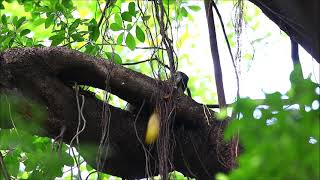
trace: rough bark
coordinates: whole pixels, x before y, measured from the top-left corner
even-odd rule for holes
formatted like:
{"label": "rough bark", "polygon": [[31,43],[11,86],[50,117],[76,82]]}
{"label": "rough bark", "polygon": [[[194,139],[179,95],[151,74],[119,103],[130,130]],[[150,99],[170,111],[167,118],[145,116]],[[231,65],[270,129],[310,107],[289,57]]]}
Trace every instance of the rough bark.
{"label": "rough bark", "polygon": [[[145,107],[153,107],[155,103],[155,96],[165,99],[169,97],[164,88],[169,82],[159,81],[125,68],[103,59],[89,56],[74,50],[62,48],[22,48],[8,50],[0,54],[0,92],[28,98],[44,106],[48,115],[42,124],[42,131],[32,133],[54,138],[58,137],[64,126],[66,130],[63,134],[63,140],[68,144],[76,132],[78,121],[78,113],[75,92],[67,83],[71,82],[106,89],[110,92],[129,102],[138,106],[145,102]],[[213,179],[215,172],[227,172],[231,170],[222,162],[230,157],[229,145],[222,141],[223,132],[226,122],[216,121],[214,117],[214,113],[180,92],[175,92],[172,97],[176,103],[176,116],[174,129],[176,145],[174,151],[173,165],[175,169],[189,176],[201,179]],[[110,121],[109,149],[106,153],[106,159],[103,171],[107,173],[126,178],[138,178],[145,177],[145,156],[142,145],[137,137],[143,140],[146,127],[148,113],[142,113],[136,120],[136,114],[108,105]],[[80,134],[80,152],[87,162],[96,168],[96,153],[102,136],[103,112],[103,103],[90,94],[82,93],[85,97],[84,114],[87,121],[85,131]],[[152,173],[157,174],[157,164],[156,160],[151,159]],[[157,156],[155,147],[150,149],[153,157]],[[32,115],[27,114],[25,119],[32,120]]]}
{"label": "rough bark", "polygon": [[261,9],[263,13],[271,19],[275,23],[279,26],[279,28],[285,32],[297,42],[320,63],[320,28],[319,30],[320,21],[319,16],[320,4],[319,0],[312,0],[308,1],[302,0],[249,0]]}

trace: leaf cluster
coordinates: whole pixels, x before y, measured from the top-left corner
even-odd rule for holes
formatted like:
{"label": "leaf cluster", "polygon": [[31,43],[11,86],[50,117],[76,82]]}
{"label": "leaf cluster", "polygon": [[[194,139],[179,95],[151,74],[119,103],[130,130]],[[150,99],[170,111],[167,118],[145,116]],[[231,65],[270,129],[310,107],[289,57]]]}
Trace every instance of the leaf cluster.
{"label": "leaf cluster", "polygon": [[290,78],[292,87],[287,93],[283,95],[278,92],[267,94],[265,100],[261,102],[254,101],[248,98],[243,98],[237,101],[234,109],[239,117],[232,121],[225,134],[225,138],[229,140],[239,132],[239,138],[243,151],[238,160],[239,167],[227,176],[221,174],[217,175],[217,179],[255,179],[259,178],[270,179],[276,178],[281,179],[319,179],[319,128],[319,102],[320,86],[309,79],[303,79],[299,71],[292,71]]}
{"label": "leaf cluster", "polygon": [[[66,152],[67,146],[63,144],[60,150],[57,150],[57,146],[51,139],[32,135],[27,132],[36,132],[41,133],[41,128],[30,122],[37,121],[41,124],[41,121],[46,117],[42,108],[24,99],[5,95],[1,95],[0,99],[0,147],[1,153],[4,157],[4,163],[10,176],[20,179],[27,179],[25,178],[34,179],[52,179],[63,175],[63,166],[72,166],[74,162],[72,157]],[[15,128],[7,129],[8,126]],[[0,177],[2,176],[0,172]]]}

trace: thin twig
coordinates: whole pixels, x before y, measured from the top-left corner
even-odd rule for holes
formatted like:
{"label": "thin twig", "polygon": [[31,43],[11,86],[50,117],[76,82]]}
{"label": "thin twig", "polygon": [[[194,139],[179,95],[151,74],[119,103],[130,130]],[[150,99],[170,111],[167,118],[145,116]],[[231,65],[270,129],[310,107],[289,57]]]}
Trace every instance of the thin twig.
{"label": "thin twig", "polygon": [[[164,21],[164,9],[163,5],[162,0],[159,0],[159,1],[160,2],[154,1],[154,5],[155,9],[157,12],[156,14],[156,18],[158,22],[160,30],[160,33],[162,37],[162,43],[165,45],[169,61],[169,65],[171,73],[172,75],[176,70],[174,58],[174,50],[172,46],[172,40],[170,39],[169,38],[166,32]],[[160,6],[160,10],[159,8]],[[171,76],[173,77],[175,76]]]}
{"label": "thin twig", "polygon": [[8,104],[9,117],[11,121],[13,127],[17,135],[19,135],[19,134],[15,125],[13,118],[12,119],[11,106],[7,96],[5,95],[6,100]]}
{"label": "thin twig", "polygon": [[111,1],[106,1],[106,3],[101,16],[98,23],[98,27],[99,29],[101,25],[106,13],[106,11],[110,2]]}
{"label": "thin twig", "polygon": [[135,65],[147,62],[155,60],[158,60],[155,58],[150,58],[152,59],[148,59],[136,62],[128,63],[123,63],[120,65]]}
{"label": "thin twig", "polygon": [[241,97],[240,96],[240,87],[239,76],[235,62],[232,52],[231,48],[226,32],[224,23],[222,19],[222,17],[220,13],[216,4],[217,3],[212,3],[213,6],[218,16],[223,32],[224,37],[227,44],[228,49],[232,62],[236,77],[237,85],[237,98]]}
{"label": "thin twig", "polygon": [[0,163],[1,167],[5,180],[10,180],[10,176],[7,170],[5,165],[3,156],[2,155],[1,150],[0,153]]}
{"label": "thin twig", "polygon": [[[155,46],[147,47],[141,47],[137,46],[139,47],[135,47],[135,49],[152,49],[167,50],[164,48]],[[118,46],[127,47],[127,45],[112,43],[96,43],[96,45],[103,45]]]}
{"label": "thin twig", "polygon": [[203,161],[204,161],[200,156],[198,151],[195,145],[193,138],[190,133],[191,132],[186,133],[188,134],[190,140],[194,151],[197,158],[198,159],[201,166],[205,172],[208,176],[209,178],[210,176],[210,174],[208,170],[204,164]]}
{"label": "thin twig", "polygon": [[[135,65],[143,63],[152,61],[157,60],[159,59],[156,58],[151,58],[149,59],[136,62],[128,63],[124,63],[120,64],[125,66],[126,65]],[[160,61],[156,61],[159,63],[165,67],[165,68],[169,69],[169,66]]]}

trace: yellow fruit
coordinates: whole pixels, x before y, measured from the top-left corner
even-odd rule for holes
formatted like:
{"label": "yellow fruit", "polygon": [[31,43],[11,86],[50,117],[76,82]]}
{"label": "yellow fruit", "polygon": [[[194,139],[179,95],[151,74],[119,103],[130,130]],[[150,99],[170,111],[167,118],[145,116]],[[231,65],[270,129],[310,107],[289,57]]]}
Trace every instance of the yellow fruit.
{"label": "yellow fruit", "polygon": [[146,132],[145,141],[146,144],[151,144],[155,142],[159,134],[160,126],[160,119],[159,114],[155,111],[154,111],[149,118],[149,119]]}

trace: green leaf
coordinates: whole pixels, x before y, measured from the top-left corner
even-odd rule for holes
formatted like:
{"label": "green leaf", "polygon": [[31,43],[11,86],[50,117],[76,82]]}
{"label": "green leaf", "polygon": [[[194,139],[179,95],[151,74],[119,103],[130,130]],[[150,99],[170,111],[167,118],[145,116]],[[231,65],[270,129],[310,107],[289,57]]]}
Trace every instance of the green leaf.
{"label": "green leaf", "polygon": [[13,32],[9,32],[6,36],[3,36],[6,38],[2,39],[2,43],[4,47],[11,47],[12,44],[15,38],[15,36]]}
{"label": "green leaf", "polygon": [[282,94],[278,92],[274,92],[276,93],[266,94],[265,93],[266,97],[265,104],[271,107],[270,108],[270,109],[277,110],[282,110],[284,104],[283,103],[282,98],[281,100]]}
{"label": "green leaf", "polygon": [[43,179],[44,178],[44,174],[41,172],[39,171],[41,170],[32,169],[32,172],[28,178],[29,179]]}
{"label": "green leaf", "polygon": [[3,14],[1,18],[1,21],[3,25],[6,25],[7,23],[7,18],[5,14]]}
{"label": "green leaf", "polygon": [[38,26],[46,22],[44,21],[47,20],[39,17],[37,18],[35,18],[32,23],[33,23],[34,26]]}
{"label": "green leaf", "polygon": [[45,28],[48,29],[46,28],[50,27],[51,23],[52,24],[54,20],[54,16],[55,15],[51,14],[46,18],[45,23]]}
{"label": "green leaf", "polygon": [[14,16],[12,20],[13,25],[16,26],[17,26],[18,17],[16,16]]}
{"label": "green leaf", "polygon": [[52,40],[51,45],[52,46],[56,46],[63,42],[63,41],[65,38],[64,34],[59,34],[52,36],[48,39],[51,40]]}
{"label": "green leaf", "polygon": [[[0,145],[0,149],[10,149],[15,148],[20,145],[20,140],[17,134],[7,129],[3,129],[5,130],[1,130],[0,136],[1,140]],[[1,119],[7,119],[9,118],[9,114],[3,114],[5,113],[1,114],[0,115],[2,116]],[[5,112],[4,109],[6,109],[7,111],[6,105],[8,104],[1,104],[3,111],[1,112]],[[1,127],[6,127],[6,123],[5,125],[2,121],[1,123]],[[3,97],[0,98],[4,99]],[[16,113],[12,114],[15,115],[15,114]]]}
{"label": "green leaf", "polygon": [[164,0],[162,1],[164,5],[169,6],[167,5],[171,5],[177,2],[176,1],[176,0]]}
{"label": "green leaf", "polygon": [[123,32],[118,36],[117,40],[117,44],[120,45],[122,44],[124,35],[124,32]]}
{"label": "green leaf", "polygon": [[92,19],[89,23],[88,27],[89,33],[89,39],[94,40],[92,41],[96,41],[98,38],[100,34],[98,25],[97,24],[95,19]]}
{"label": "green leaf", "polygon": [[93,55],[97,55],[96,54],[99,50],[99,46],[98,45],[94,45],[90,43],[85,46],[86,48],[85,53]]}
{"label": "green leaf", "polygon": [[116,63],[117,64],[121,64],[122,62],[122,60],[120,56],[118,56],[120,55],[114,52],[106,52],[106,55],[108,58],[109,59]]}
{"label": "green leaf", "polygon": [[5,9],[1,1],[0,4],[0,9]]}
{"label": "green leaf", "polygon": [[80,33],[75,33],[71,35],[71,37],[74,41],[79,42],[85,41],[84,40],[84,38],[82,37]]}
{"label": "green leaf", "polygon": [[[4,34],[11,31],[9,28],[5,27],[5,28],[0,29],[0,33],[3,34]],[[4,35],[3,38],[5,37]]]}
{"label": "green leaf", "polygon": [[89,164],[86,164],[86,169],[89,171],[94,170]]}
{"label": "green leaf", "polygon": [[64,7],[71,10],[73,7],[73,1],[71,0],[65,0],[61,2]]}
{"label": "green leaf", "polygon": [[149,20],[151,16],[150,16],[146,15],[148,16],[143,16],[142,19],[144,21],[148,21]]}
{"label": "green leaf", "polygon": [[126,37],[126,40],[125,41],[127,46],[130,50],[134,50],[136,46],[135,40],[131,33],[129,32]]}
{"label": "green leaf", "polygon": [[5,164],[9,174],[13,176],[16,176],[18,174],[19,170],[19,155],[17,151],[15,151],[9,154],[4,157],[4,164]]}
{"label": "green leaf", "polygon": [[122,13],[121,12],[121,16],[123,20],[128,22],[132,22],[132,15],[128,12],[127,11]]}
{"label": "green leaf", "polygon": [[189,9],[196,12],[201,10],[201,7],[200,7],[196,5],[195,5],[188,6]]}
{"label": "green leaf", "polygon": [[141,42],[144,42],[145,40],[145,35],[141,28],[137,25],[136,28],[136,35],[137,39]]}
{"label": "green leaf", "polygon": [[26,16],[22,17],[18,20],[16,24],[16,28],[20,28],[22,24],[26,21],[26,17],[24,17]]}
{"label": "green leaf", "polygon": [[[6,2],[11,3],[15,0],[5,0]],[[2,0],[2,1],[3,1],[4,0]]]}
{"label": "green leaf", "polygon": [[20,36],[23,36],[30,33],[31,31],[29,29],[25,29],[20,32]]}
{"label": "green leaf", "polygon": [[180,12],[183,17],[187,17],[188,16],[188,12],[187,11],[183,6],[180,10]]}
{"label": "green leaf", "polygon": [[118,13],[117,12],[114,16],[114,19],[115,23],[120,24],[118,25],[122,25],[122,19],[120,14]]}
{"label": "green leaf", "polygon": [[[236,107],[234,113],[239,114],[239,120],[231,120],[225,133],[225,137],[230,139],[234,135],[240,132],[239,141],[244,150],[237,159],[239,167],[226,176],[229,180],[236,179],[255,179],[255,177],[263,177],[263,179],[267,179],[291,177],[295,179],[319,179],[319,164],[320,159],[314,157],[319,157],[319,142],[320,137],[319,128],[319,109],[311,109],[305,108],[320,97],[314,91],[318,85],[310,80],[304,80],[299,72],[296,77],[290,77],[294,80],[291,85],[291,90],[284,95],[289,99],[283,101],[283,94],[277,92],[265,95],[266,99],[263,101],[255,103],[247,98],[245,99],[241,98],[236,103]],[[258,110],[260,111],[261,117],[257,118],[252,117],[252,109]],[[291,105],[300,104],[296,107]],[[263,106],[256,106],[259,104],[263,104]],[[280,169],[285,166],[285,170]]]}
{"label": "green leaf", "polygon": [[129,31],[132,29],[132,25],[131,24],[127,24],[126,30]]}
{"label": "green leaf", "polygon": [[79,20],[81,19],[76,19],[69,27],[69,32],[70,34],[74,32],[79,25],[81,21]]}
{"label": "green leaf", "polygon": [[29,1],[30,2],[26,1],[28,2],[24,2],[24,9],[26,12],[30,12],[33,8],[33,2]]}
{"label": "green leaf", "polygon": [[34,44],[33,39],[29,38],[27,38],[26,43],[26,47],[30,47],[35,45]]}
{"label": "green leaf", "polygon": [[63,5],[59,3],[55,3],[55,7],[54,7],[56,11],[58,11],[63,12],[64,10],[64,9]]}
{"label": "green leaf", "polygon": [[114,31],[118,31],[123,29],[123,27],[117,23],[113,23],[110,25],[110,29]]}
{"label": "green leaf", "polygon": [[135,8],[135,3],[134,2],[130,2],[128,5],[128,10],[131,15],[134,16],[136,15]]}

